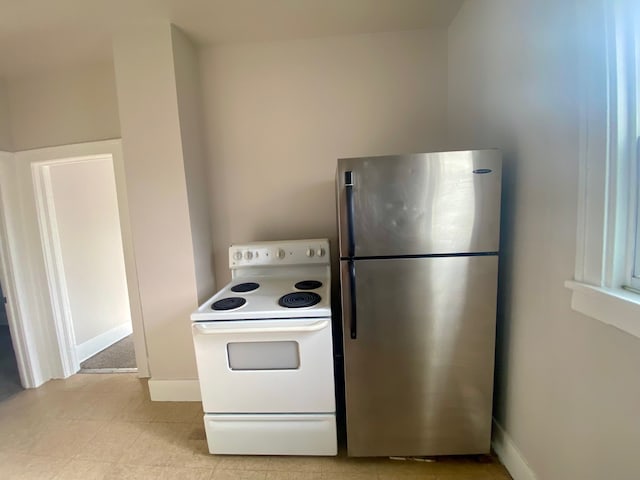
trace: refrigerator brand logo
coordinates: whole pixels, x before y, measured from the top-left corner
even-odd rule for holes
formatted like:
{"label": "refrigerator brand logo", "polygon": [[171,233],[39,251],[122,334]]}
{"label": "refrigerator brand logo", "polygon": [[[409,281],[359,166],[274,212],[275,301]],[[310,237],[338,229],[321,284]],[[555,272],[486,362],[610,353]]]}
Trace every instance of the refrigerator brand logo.
{"label": "refrigerator brand logo", "polygon": [[487,174],[492,172],[492,170],[491,169],[483,168],[479,168],[481,169],[477,169],[473,170],[473,173],[476,174]]}

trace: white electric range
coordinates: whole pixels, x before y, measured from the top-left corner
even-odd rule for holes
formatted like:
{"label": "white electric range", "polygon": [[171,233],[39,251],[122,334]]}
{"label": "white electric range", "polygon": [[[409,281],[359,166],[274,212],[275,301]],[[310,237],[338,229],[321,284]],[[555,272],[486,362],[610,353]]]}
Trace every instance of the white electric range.
{"label": "white electric range", "polygon": [[232,281],[197,309],[191,316],[208,445],[212,454],[337,455],[337,447],[330,293],[330,264],[328,239],[314,239],[233,245],[229,249],[229,263],[232,273]]}

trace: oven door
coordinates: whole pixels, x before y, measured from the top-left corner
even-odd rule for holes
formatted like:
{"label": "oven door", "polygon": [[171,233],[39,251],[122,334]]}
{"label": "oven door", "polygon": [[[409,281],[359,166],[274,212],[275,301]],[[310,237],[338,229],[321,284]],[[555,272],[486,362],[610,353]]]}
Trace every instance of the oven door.
{"label": "oven door", "polygon": [[270,413],[335,412],[331,324],[331,318],[312,318],[305,319],[267,320],[212,322],[193,323],[193,334],[204,412],[209,413]]}

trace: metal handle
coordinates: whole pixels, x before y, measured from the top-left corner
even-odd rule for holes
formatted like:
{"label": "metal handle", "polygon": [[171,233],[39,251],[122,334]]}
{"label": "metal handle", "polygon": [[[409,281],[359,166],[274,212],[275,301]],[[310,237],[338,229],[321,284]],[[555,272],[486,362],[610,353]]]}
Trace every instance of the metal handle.
{"label": "metal handle", "polygon": [[352,259],[348,261],[349,275],[350,301],[350,335],[351,339],[357,339],[357,326],[356,303],[356,288],[355,267],[355,263]]}
{"label": "metal handle", "polygon": [[354,213],[353,190],[353,173],[350,171],[346,171],[345,174],[346,201],[348,240],[348,256],[352,258],[355,254],[355,244],[354,221]]}
{"label": "metal handle", "polygon": [[205,334],[233,334],[237,333],[242,334],[265,333],[278,333],[301,332],[310,332],[322,330],[328,326],[329,322],[328,320],[322,320],[309,325],[285,327],[260,327],[238,328],[231,328],[219,327],[215,324],[195,324],[194,327],[198,332]]}

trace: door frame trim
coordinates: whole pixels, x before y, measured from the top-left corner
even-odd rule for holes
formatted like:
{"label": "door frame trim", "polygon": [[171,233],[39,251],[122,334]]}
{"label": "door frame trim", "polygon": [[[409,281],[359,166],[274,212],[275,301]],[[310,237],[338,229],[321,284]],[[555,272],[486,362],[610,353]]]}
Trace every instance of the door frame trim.
{"label": "door frame trim", "polygon": [[[35,245],[26,235],[35,233],[38,228],[36,200],[33,194],[38,186],[33,174],[33,164],[93,156],[111,156],[114,170],[123,249],[137,366],[139,377],[149,377],[149,367],[138,280],[126,188],[126,178],[120,138],[108,140],[23,151],[11,155],[11,166],[13,170],[7,182],[22,185],[22,191],[13,188],[9,197],[11,208],[19,208],[20,212],[13,226],[15,231],[10,232],[10,243],[17,245],[24,244],[20,249],[20,258],[11,258],[13,271],[19,267],[25,271],[23,280],[15,285],[23,288],[35,279],[48,291],[33,292],[17,291],[16,303],[28,302],[33,303],[28,309],[32,314],[23,316],[19,321],[26,345],[25,356],[31,359],[25,363],[25,371],[32,371],[33,382],[27,382],[26,387],[36,387],[50,379],[64,377],[75,373],[69,360],[72,356],[68,349],[68,336],[63,343],[56,336],[52,308],[54,292],[44,274],[43,245]],[[66,354],[65,369],[60,363]],[[4,213],[9,205],[0,205]],[[32,224],[27,228],[25,222]]]}
{"label": "door frame trim", "polygon": [[36,210],[41,238],[41,244],[44,257],[45,269],[49,290],[56,336],[58,340],[58,346],[63,378],[72,375],[80,370],[80,364],[77,353],[75,333],[71,316],[71,309],[68,294],[68,288],[64,271],[62,251],[53,194],[53,188],[50,172],[52,166],[87,162],[100,160],[111,159],[111,155],[96,155],[92,156],[51,160],[32,163],[31,167],[36,205]]}
{"label": "door frame trim", "polygon": [[[36,373],[37,368],[33,361],[30,337],[25,330],[23,310],[19,301],[21,297],[15,275],[15,267],[18,263],[12,245],[13,235],[11,234],[7,217],[9,205],[10,190],[11,186],[6,181],[14,177],[13,172],[8,171],[15,156],[9,152],[0,151],[0,280],[6,300],[5,309],[10,333],[21,383],[24,388],[33,388],[42,383]],[[19,209],[18,205],[14,206]]]}

